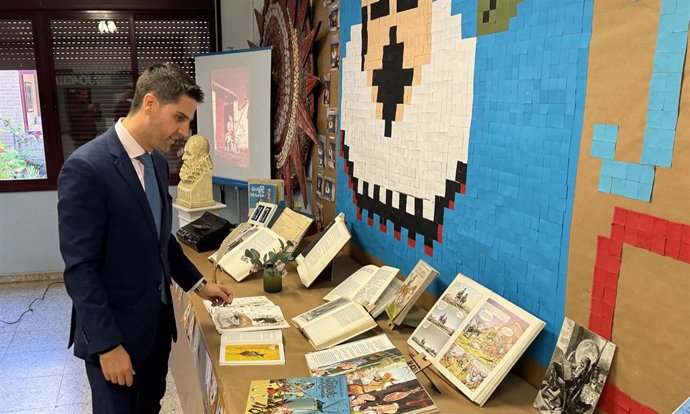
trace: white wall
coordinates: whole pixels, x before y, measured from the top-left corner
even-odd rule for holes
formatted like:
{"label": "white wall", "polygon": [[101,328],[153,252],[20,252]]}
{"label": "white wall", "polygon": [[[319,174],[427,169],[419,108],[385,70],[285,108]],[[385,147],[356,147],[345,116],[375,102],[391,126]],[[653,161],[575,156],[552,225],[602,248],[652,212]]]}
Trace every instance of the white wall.
{"label": "white wall", "polygon": [[247,40],[251,40],[258,45],[259,39],[259,35],[256,26],[256,21],[254,15],[254,9],[261,11],[263,7],[263,0],[222,0],[221,5],[221,14],[222,44],[224,50],[235,49],[248,49],[248,45]]}
{"label": "white wall", "polygon": [[57,215],[57,192],[53,191],[43,192],[7,193],[0,194],[0,275],[24,273],[37,273],[62,271],[64,265],[59,253],[58,242]]}

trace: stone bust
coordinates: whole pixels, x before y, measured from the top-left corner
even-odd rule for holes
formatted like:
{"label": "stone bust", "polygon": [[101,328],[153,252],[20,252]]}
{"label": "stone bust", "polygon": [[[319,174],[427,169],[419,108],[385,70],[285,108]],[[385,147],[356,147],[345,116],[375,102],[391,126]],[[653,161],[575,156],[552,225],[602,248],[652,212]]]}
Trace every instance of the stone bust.
{"label": "stone bust", "polygon": [[184,153],[182,157],[183,163],[179,173],[180,177],[180,181],[178,185],[177,200],[177,204],[187,208],[195,208],[211,206],[215,204],[212,193],[212,177],[213,163],[209,155],[209,141],[203,136],[199,135],[195,135],[189,138],[184,148]]}

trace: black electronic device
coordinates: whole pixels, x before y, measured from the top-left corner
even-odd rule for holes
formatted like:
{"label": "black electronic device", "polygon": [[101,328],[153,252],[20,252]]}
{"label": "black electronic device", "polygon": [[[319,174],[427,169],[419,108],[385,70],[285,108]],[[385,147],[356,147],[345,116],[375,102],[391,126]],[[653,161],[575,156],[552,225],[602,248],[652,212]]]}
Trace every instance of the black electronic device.
{"label": "black electronic device", "polygon": [[235,226],[226,220],[212,213],[205,212],[201,217],[180,228],[176,233],[179,241],[199,252],[207,251],[217,249],[225,238]]}

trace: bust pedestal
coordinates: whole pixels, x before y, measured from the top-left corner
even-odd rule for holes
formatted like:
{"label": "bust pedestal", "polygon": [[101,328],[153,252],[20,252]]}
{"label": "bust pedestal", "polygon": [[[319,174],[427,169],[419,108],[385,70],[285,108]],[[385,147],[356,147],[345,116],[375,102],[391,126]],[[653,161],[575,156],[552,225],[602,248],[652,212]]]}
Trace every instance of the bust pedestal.
{"label": "bust pedestal", "polygon": [[206,211],[213,213],[226,207],[226,205],[215,201],[215,204],[209,206],[193,208],[188,208],[173,202],[173,207],[178,211],[179,227],[182,227],[191,222],[201,217]]}

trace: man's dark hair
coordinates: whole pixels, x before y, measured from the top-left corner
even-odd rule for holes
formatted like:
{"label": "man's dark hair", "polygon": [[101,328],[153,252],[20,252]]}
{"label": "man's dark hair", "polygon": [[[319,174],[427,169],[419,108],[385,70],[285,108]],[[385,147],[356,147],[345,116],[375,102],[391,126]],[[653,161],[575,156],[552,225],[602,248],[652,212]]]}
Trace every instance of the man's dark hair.
{"label": "man's dark hair", "polygon": [[192,78],[177,65],[170,63],[158,63],[150,66],[141,74],[137,81],[132,104],[130,109],[130,113],[134,113],[141,107],[144,96],[148,93],[154,94],[162,104],[168,104],[176,102],[183,94],[191,98],[200,103],[203,102],[204,94],[200,87],[196,84]]}

